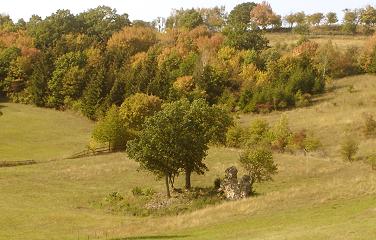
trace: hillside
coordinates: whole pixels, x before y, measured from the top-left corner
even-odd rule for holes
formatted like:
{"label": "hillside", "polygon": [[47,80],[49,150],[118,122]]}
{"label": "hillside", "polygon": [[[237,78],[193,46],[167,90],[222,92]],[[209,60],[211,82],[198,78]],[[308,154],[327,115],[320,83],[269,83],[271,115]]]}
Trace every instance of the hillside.
{"label": "hillside", "polygon": [[[345,133],[350,134],[361,141],[358,157],[364,158],[375,151],[376,139],[366,139],[358,132],[362,122],[361,113],[376,113],[376,76],[363,75],[336,80],[326,93],[316,98],[313,106],[263,115],[239,115],[240,124],[247,125],[252,119],[261,117],[272,123],[279,119],[282,114],[286,114],[292,129],[297,130],[304,128],[312,130],[324,145],[323,151],[305,156],[301,154],[274,154],[279,167],[279,173],[272,182],[255,185],[259,196],[236,202],[227,202],[196,211],[175,216],[154,217],[138,217],[111,213],[105,209],[93,207],[93,203],[100,201],[113,191],[129,195],[134,187],[151,187],[157,191],[163,191],[163,183],[150,174],[137,170],[137,164],[120,153],[70,160],[46,161],[52,159],[58,159],[84,149],[90,134],[92,123],[71,113],[53,111],[15,104],[1,103],[3,115],[0,119],[1,126],[7,126],[0,131],[1,158],[8,160],[34,159],[43,162],[35,165],[6,168],[0,168],[0,239],[188,239],[376,239],[376,172],[363,162],[345,163],[338,157],[339,144]],[[224,169],[232,165],[238,165],[239,152],[234,149],[212,147],[206,162],[210,170],[205,176],[193,176],[193,186],[211,186],[215,178],[223,175]],[[349,85],[354,87],[349,92]]]}

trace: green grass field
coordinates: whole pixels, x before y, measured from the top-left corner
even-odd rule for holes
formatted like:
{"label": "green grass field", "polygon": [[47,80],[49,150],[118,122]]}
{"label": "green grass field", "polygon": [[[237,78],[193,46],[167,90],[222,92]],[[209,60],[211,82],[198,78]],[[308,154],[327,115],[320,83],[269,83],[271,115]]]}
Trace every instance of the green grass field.
{"label": "green grass field", "polygon": [[[5,168],[0,168],[0,239],[173,239],[310,239],[315,240],[338,239],[376,239],[376,172],[363,162],[344,163],[338,154],[339,144],[345,134],[351,134],[361,142],[358,158],[362,159],[376,151],[376,139],[367,139],[359,134],[363,112],[376,114],[376,76],[364,75],[336,80],[327,93],[317,97],[313,106],[263,115],[239,115],[240,124],[247,125],[254,118],[263,118],[272,123],[278,120],[283,113],[287,115],[292,129],[297,130],[304,128],[312,130],[324,145],[322,151],[305,156],[301,154],[274,154],[279,167],[279,172],[274,181],[256,185],[259,196],[235,202],[226,202],[176,216],[159,216],[141,217],[109,213],[106,209],[93,207],[92,203],[100,201],[110,193],[116,191],[129,195],[133,187],[151,187],[157,191],[164,192],[163,183],[150,174],[137,171],[137,164],[122,153],[117,153],[78,159],[62,160],[67,156],[85,149],[93,123],[72,113],[62,112],[9,103],[0,103],[3,114],[0,118],[0,160],[18,160],[33,159],[41,163],[33,165]],[[211,147],[206,163],[210,170],[205,176],[193,176],[193,186],[211,186],[215,178],[223,175],[224,170],[231,165],[238,165],[239,151],[232,149]],[[348,92],[349,86],[353,86],[353,92]],[[183,185],[180,178],[177,185]]]}

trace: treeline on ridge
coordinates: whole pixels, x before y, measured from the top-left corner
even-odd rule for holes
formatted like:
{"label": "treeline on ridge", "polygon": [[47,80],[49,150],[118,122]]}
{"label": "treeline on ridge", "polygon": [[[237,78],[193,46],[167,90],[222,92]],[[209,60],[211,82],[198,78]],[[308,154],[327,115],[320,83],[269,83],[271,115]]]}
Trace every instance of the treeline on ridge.
{"label": "treeline on ridge", "polygon": [[239,4],[228,14],[221,8],[176,10],[165,22],[161,17],[151,23],[140,21],[130,21],[127,14],[118,14],[115,9],[103,6],[75,15],[68,10],[60,10],[44,19],[35,15],[27,22],[20,20],[15,24],[8,16],[0,16],[0,95],[6,96],[12,101],[59,109],[73,109],[92,119],[102,118],[112,105],[120,106],[126,99],[138,93],[156,96],[164,102],[170,102],[185,98],[192,100],[204,98],[210,105],[221,104],[233,111],[257,112],[274,110],[307,104],[311,95],[323,92],[326,80],[360,72],[376,72],[375,44],[371,42],[367,48],[362,51],[353,48],[343,51],[330,43],[320,46],[303,38],[297,44],[291,45],[281,44],[271,47],[263,34],[265,30],[280,26],[276,21],[282,19],[273,12],[269,4],[264,2],[260,4],[250,3]]}

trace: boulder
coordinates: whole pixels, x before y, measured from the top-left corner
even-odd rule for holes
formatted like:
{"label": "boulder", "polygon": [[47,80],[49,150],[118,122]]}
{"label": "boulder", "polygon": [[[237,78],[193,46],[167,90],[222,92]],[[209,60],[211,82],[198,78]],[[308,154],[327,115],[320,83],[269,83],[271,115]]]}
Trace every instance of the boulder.
{"label": "boulder", "polygon": [[240,181],[241,182],[238,181],[237,176],[238,171],[236,167],[232,165],[232,167],[226,169],[225,172],[225,177],[221,182],[221,184],[219,190],[224,196],[226,199],[231,200],[235,200],[243,198],[250,196],[252,191],[251,186],[251,181],[250,183],[251,178],[247,175],[244,175]]}

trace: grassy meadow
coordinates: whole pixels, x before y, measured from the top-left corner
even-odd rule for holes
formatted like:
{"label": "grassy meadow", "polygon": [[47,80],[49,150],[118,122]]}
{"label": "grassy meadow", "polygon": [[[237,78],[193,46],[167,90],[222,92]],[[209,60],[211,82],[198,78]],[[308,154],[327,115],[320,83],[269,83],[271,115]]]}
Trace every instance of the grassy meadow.
{"label": "grassy meadow", "polygon": [[[310,154],[274,154],[280,172],[275,176],[274,181],[256,185],[258,196],[235,202],[226,202],[174,216],[156,216],[142,217],[129,215],[115,214],[93,205],[115,191],[129,195],[134,187],[151,187],[156,191],[164,193],[163,181],[156,181],[153,175],[137,170],[138,165],[122,153],[118,153],[68,160],[62,158],[85,149],[93,123],[70,112],[61,112],[16,104],[1,103],[3,115],[0,119],[0,160],[16,160],[35,159],[38,164],[0,169],[0,239],[147,239],[310,239],[314,240],[339,239],[376,239],[376,172],[362,161],[351,163],[343,162],[339,154],[339,146],[343,137],[349,134],[360,141],[360,150],[357,157],[361,160],[376,152],[376,139],[366,139],[361,133],[362,113],[376,113],[376,76],[363,75],[336,80],[328,89],[326,93],[317,97],[312,106],[264,115],[238,115],[238,121],[245,126],[254,118],[263,118],[271,123],[275,122],[285,113],[293,130],[308,129],[323,142],[323,150]],[[210,171],[204,176],[193,175],[193,186],[207,187],[212,185],[215,178],[223,175],[226,168],[232,165],[238,166],[239,150],[212,146],[206,161]],[[177,186],[182,186],[182,179],[178,179]]]}
{"label": "grassy meadow", "polygon": [[0,108],[4,115],[1,117],[1,126],[7,126],[1,129],[0,138],[0,161],[28,160],[43,161],[63,158],[82,150],[88,142],[93,124],[92,122],[73,113],[69,112],[61,112],[50,109],[39,108],[25,105],[9,103],[4,103],[0,102]]}
{"label": "grassy meadow", "polygon": [[[307,37],[311,40],[319,44],[324,44],[330,41],[341,49],[345,49],[349,47],[363,47],[365,43],[369,37],[365,36],[359,36],[339,35],[308,35]],[[301,37],[301,35],[292,33],[266,33],[265,36],[271,42],[269,43],[273,46],[278,43],[295,44]]]}

